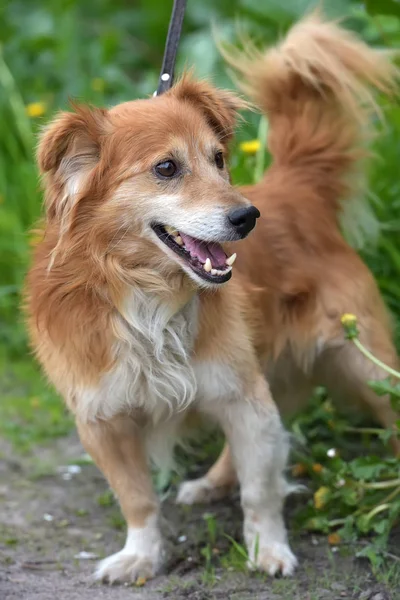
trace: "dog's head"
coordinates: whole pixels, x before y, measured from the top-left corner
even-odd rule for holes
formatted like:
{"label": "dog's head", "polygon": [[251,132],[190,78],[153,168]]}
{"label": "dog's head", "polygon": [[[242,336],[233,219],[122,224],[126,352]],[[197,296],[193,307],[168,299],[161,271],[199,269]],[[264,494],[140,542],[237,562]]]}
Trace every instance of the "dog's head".
{"label": "dog's head", "polygon": [[[93,245],[104,255],[116,252],[134,255],[141,241],[141,260],[165,268],[166,262],[183,269],[200,285],[214,285],[223,283],[231,277],[232,259],[227,257],[220,243],[244,238],[254,226],[259,213],[231,184],[226,164],[227,144],[233,133],[237,110],[245,103],[230,92],[217,90],[205,82],[197,82],[187,75],[163,96],[128,102],[107,110],[77,106],[74,112],[60,114],[47,128],[41,137],[38,153],[39,166],[45,177],[47,220],[59,226],[60,240],[73,236]],[[143,242],[147,250],[143,254]]]}

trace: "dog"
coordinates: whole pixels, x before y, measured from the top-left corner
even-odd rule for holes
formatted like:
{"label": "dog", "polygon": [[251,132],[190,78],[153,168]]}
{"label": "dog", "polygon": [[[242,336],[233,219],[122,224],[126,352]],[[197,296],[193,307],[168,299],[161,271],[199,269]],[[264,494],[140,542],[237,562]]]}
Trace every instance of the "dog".
{"label": "dog", "polygon": [[272,574],[291,575],[297,562],[289,546],[282,513],[283,501],[290,488],[284,476],[289,444],[274,397],[284,408],[285,398],[303,400],[317,381],[337,390],[347,383],[386,425],[394,422],[388,399],[375,397],[364,382],[376,372],[345,342],[340,325],[341,313],[352,311],[360,318],[361,337],[378,356],[392,365],[396,360],[385,310],[371,274],[341,237],[337,217],[340,198],[351,193],[352,185],[348,176],[357,160],[367,112],[361,105],[373,102],[371,86],[389,92],[395,72],[387,58],[364,45],[338,26],[312,17],[294,27],[282,44],[262,55],[241,61],[250,94],[265,111],[270,122],[269,146],[275,162],[259,185],[239,189],[232,187],[226,161],[238,111],[247,103],[232,92],[219,90],[187,74],[169,91],[161,96],[121,104],[109,110],[81,106],[58,115],[42,134],[38,149],[38,162],[45,188],[45,228],[27,279],[26,303],[31,341],[38,360],[74,415],[81,441],[117,495],[128,527],[125,548],[100,562],[95,575],[100,581],[133,581],[154,576],[162,564],[164,549],[158,523],[159,504],[151,484],[148,459],[161,460],[168,455],[189,412],[194,409],[220,424],[229,442],[215,466],[201,479],[181,484],[177,501],[185,504],[222,497],[238,480],[244,517],[244,536],[251,565]]}

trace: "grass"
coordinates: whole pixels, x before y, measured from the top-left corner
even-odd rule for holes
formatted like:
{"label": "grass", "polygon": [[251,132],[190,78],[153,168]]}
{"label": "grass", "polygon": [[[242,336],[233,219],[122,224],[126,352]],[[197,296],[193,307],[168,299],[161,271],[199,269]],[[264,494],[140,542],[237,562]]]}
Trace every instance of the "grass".
{"label": "grass", "polygon": [[71,430],[73,421],[68,415],[60,398],[45,384],[37,366],[32,361],[21,359],[11,362],[0,362],[3,375],[1,386],[0,417],[0,434],[11,442],[17,450],[24,452],[31,450],[34,445],[46,443],[57,437],[65,435]]}

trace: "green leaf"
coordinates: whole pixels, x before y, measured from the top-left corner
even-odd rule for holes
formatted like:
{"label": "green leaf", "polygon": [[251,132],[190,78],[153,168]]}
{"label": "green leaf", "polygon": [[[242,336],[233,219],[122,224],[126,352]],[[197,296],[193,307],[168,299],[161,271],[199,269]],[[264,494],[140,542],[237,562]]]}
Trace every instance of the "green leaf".
{"label": "green leaf", "polygon": [[365,0],[365,4],[368,12],[372,15],[392,15],[400,17],[400,0]]}
{"label": "green leaf", "polygon": [[372,456],[367,456],[355,459],[351,462],[349,466],[352,473],[355,478],[359,480],[371,480],[377,478],[380,474],[385,468],[385,464],[380,457]]}
{"label": "green leaf", "polygon": [[377,549],[375,549],[373,545],[368,545],[356,554],[357,557],[364,557],[369,559],[372,565],[376,568],[380,566],[383,562],[383,558],[382,556]]}
{"label": "green leaf", "polygon": [[393,384],[392,380],[389,378],[383,380],[379,380],[368,381],[368,385],[380,396],[384,395],[389,394],[396,397],[396,398],[400,398],[400,383]]}
{"label": "green leaf", "polygon": [[230,536],[228,534],[224,534],[226,538],[230,541],[232,545],[235,549],[244,559],[248,560],[248,554],[245,548]]}
{"label": "green leaf", "polygon": [[323,517],[322,516],[318,517],[314,517],[310,519],[309,518],[305,524],[306,529],[308,529],[312,531],[320,531],[327,532],[329,529],[329,525],[327,517]]}
{"label": "green leaf", "polygon": [[389,528],[390,530],[390,523],[389,519],[382,519],[380,516],[380,520],[376,522],[374,522],[373,527],[374,531],[378,534],[383,534],[388,531]]}
{"label": "green leaf", "polygon": [[347,488],[343,488],[342,490],[342,494],[341,498],[344,503],[349,506],[356,506],[358,503],[360,499],[360,495],[357,489]]}

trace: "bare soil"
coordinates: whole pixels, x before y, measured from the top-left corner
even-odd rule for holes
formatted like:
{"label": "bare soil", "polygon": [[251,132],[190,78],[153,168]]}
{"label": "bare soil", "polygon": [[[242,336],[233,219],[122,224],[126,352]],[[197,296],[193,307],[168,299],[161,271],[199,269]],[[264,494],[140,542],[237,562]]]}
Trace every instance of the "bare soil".
{"label": "bare soil", "polygon": [[[163,573],[143,587],[129,586],[110,586],[94,583],[91,578],[96,560],[120,549],[124,542],[123,522],[117,506],[107,500],[107,484],[93,464],[82,465],[80,472],[66,475],[62,468],[74,462],[83,452],[75,435],[57,441],[50,447],[35,450],[35,457],[15,455],[8,446],[2,444],[0,459],[0,600],[86,600],[90,599],[123,600],[136,597],[144,600],[173,599],[207,600],[218,599],[241,600],[400,600],[399,587],[375,580],[367,563],[355,558],[355,549],[349,546],[332,551],[325,538],[303,533],[292,537],[292,545],[301,565],[292,579],[274,579],[261,575],[238,570],[228,550],[233,547],[224,533],[241,541],[241,513],[237,497],[206,507],[183,508],[175,505],[172,494],[162,502],[163,529],[168,542],[169,557]],[[217,526],[217,538],[211,548],[204,512],[213,513]],[[208,545],[214,559],[208,569],[202,548]],[[289,505],[287,521],[290,531],[293,506]],[[85,557],[82,552],[89,553],[92,558]]]}

